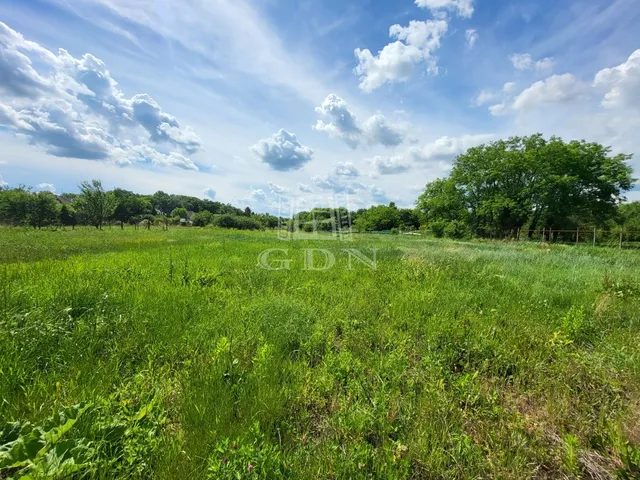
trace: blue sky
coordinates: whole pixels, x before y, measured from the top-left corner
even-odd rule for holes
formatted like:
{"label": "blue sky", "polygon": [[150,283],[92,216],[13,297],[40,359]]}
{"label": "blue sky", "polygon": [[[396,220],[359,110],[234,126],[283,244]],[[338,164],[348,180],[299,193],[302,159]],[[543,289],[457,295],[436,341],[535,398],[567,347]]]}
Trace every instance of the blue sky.
{"label": "blue sky", "polygon": [[[165,0],[5,0],[0,5],[0,183],[34,185],[60,192],[73,191],[82,179],[100,178],[108,188],[117,186],[148,194],[159,190],[210,198],[263,211],[276,211],[283,199],[301,209],[317,203],[347,202],[355,208],[389,200],[408,207],[428,181],[447,174],[455,155],[474,145],[502,137],[535,133],[601,142],[620,152],[636,154],[633,165],[640,173],[640,36],[640,5],[636,0],[515,2],[479,0],[300,0],[184,0],[180,2]],[[628,197],[640,199],[636,190]]]}

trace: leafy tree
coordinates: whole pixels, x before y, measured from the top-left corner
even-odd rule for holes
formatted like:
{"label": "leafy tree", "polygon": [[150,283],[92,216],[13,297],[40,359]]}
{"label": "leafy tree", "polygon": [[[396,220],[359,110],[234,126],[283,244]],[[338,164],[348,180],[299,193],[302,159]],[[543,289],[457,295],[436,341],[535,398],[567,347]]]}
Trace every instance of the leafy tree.
{"label": "leafy tree", "polygon": [[418,216],[414,210],[410,209],[399,209],[400,219],[400,227],[407,230],[418,230],[420,226],[420,221]]}
{"label": "leafy tree", "polygon": [[59,208],[56,196],[50,192],[46,191],[41,191],[32,196],[29,207],[29,224],[35,228],[40,228],[47,226],[54,225],[58,223]]}
{"label": "leafy tree", "polygon": [[384,231],[400,227],[401,217],[398,208],[382,205],[372,207],[361,214],[360,214],[355,222],[356,227],[360,230],[369,231]]}
{"label": "leafy tree", "polygon": [[466,207],[466,200],[463,190],[456,186],[455,182],[450,179],[437,179],[427,185],[424,192],[420,195],[416,202],[416,209],[422,217],[422,221],[428,225],[432,222],[439,221],[466,220],[468,213]]}
{"label": "leafy tree", "polygon": [[171,213],[171,217],[177,217],[180,219],[188,219],[188,212],[186,208],[181,207],[174,209]]}
{"label": "leafy tree", "polygon": [[77,222],[76,214],[72,207],[62,203],[59,216],[61,225],[66,226],[71,226],[73,230]]}
{"label": "leafy tree", "polygon": [[17,188],[0,190],[0,222],[14,226],[27,225],[28,223],[32,199],[32,193],[26,188],[21,186]]}
{"label": "leafy tree", "polygon": [[555,229],[572,228],[580,224],[602,225],[616,215],[616,209],[622,194],[631,188],[633,181],[631,168],[626,163],[632,156],[622,154],[611,156],[610,149],[599,144],[582,141],[565,142],[556,136],[546,141],[539,133],[528,137],[514,137],[471,148],[455,160],[450,177],[430,183],[417,201],[418,209],[427,221],[465,221],[474,233],[483,235],[517,229],[528,225],[531,230],[542,227]]}
{"label": "leafy tree", "polygon": [[199,212],[195,214],[192,220],[194,226],[198,226],[203,227],[209,225],[213,222],[214,217],[212,213],[206,210],[205,211]]}
{"label": "leafy tree", "polygon": [[77,210],[82,214],[87,224],[94,226],[98,229],[101,229],[103,224],[113,215],[116,205],[115,197],[113,192],[106,192],[103,188],[100,180],[94,180],[90,182],[86,181],[79,185],[80,193],[76,201]]}
{"label": "leafy tree", "polygon": [[135,217],[146,214],[151,213],[152,209],[151,203],[143,197],[132,192],[117,188],[113,190],[113,194],[115,201],[115,206],[113,218],[120,223],[122,229],[125,223],[132,223]]}

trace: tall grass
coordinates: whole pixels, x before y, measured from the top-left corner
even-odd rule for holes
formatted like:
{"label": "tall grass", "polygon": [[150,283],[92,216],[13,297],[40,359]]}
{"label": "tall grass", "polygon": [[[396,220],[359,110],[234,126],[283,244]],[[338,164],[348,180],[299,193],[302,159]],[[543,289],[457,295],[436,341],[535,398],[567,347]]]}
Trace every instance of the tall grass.
{"label": "tall grass", "polygon": [[[13,424],[0,433],[0,475],[148,478],[389,478],[597,478],[638,476],[640,466],[640,279],[640,256],[635,252],[534,244],[465,243],[398,236],[365,235],[347,244],[330,240],[281,242],[272,233],[178,228],[166,232],[138,230],[0,231],[0,421]],[[326,248],[336,253],[336,266],[328,271],[304,271],[302,248]],[[285,248],[293,262],[289,271],[267,271],[256,266],[259,253],[268,248]],[[357,263],[351,271],[340,248],[378,249],[376,271]],[[19,439],[42,454],[20,457]]]}

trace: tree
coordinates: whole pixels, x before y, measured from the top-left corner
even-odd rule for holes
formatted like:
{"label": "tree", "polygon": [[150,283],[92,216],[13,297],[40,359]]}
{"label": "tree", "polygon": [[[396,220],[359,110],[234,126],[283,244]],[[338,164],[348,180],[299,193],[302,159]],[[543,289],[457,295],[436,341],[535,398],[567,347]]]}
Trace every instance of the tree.
{"label": "tree", "polygon": [[59,219],[59,208],[56,196],[50,192],[46,191],[40,191],[32,196],[29,207],[29,224],[35,228],[41,228],[43,227],[57,224]]}
{"label": "tree", "polygon": [[93,180],[90,182],[85,181],[79,185],[80,193],[76,201],[77,210],[81,213],[87,223],[101,230],[103,225],[113,214],[116,207],[116,201],[113,192],[106,192],[103,188],[100,180]]}
{"label": "tree", "polygon": [[73,230],[77,222],[76,214],[74,210],[69,206],[63,203],[59,213],[60,221],[61,225],[65,226],[71,226]]}
{"label": "tree", "polygon": [[115,206],[113,218],[120,223],[122,230],[125,223],[132,223],[137,216],[151,213],[152,209],[151,203],[143,197],[127,190],[119,189],[114,189],[113,194],[115,201]]}
{"label": "tree", "polygon": [[0,222],[14,226],[27,225],[29,220],[29,215],[31,207],[32,198],[32,194],[29,189],[22,187],[11,189],[4,189],[0,190]]}
{"label": "tree", "polygon": [[177,217],[181,219],[188,219],[188,212],[186,208],[181,207],[174,209],[171,213],[171,217]]}
{"label": "tree", "polygon": [[384,205],[380,205],[378,206],[374,206],[360,214],[355,222],[355,226],[360,230],[369,231],[384,231],[400,227],[401,217],[397,208]]}
{"label": "tree", "polygon": [[427,225],[431,222],[436,221],[441,221],[466,220],[468,215],[465,196],[463,190],[456,186],[455,182],[451,179],[438,179],[426,185],[425,191],[419,197],[416,202],[416,209],[422,217],[422,221]]}
{"label": "tree", "polygon": [[209,225],[213,222],[213,214],[206,210],[195,214],[192,221],[194,226],[201,226],[201,227]]}
{"label": "tree", "polygon": [[622,154],[610,156],[610,149],[599,144],[574,141],[567,143],[556,137],[546,140],[539,134],[526,137],[514,137],[471,148],[455,160],[450,177],[430,183],[417,201],[417,206],[427,221],[464,221],[474,233],[481,235],[519,229],[527,225],[530,230],[538,228],[555,229],[574,228],[581,224],[602,225],[615,216],[619,198],[633,185],[632,170],[626,163],[632,156]]}

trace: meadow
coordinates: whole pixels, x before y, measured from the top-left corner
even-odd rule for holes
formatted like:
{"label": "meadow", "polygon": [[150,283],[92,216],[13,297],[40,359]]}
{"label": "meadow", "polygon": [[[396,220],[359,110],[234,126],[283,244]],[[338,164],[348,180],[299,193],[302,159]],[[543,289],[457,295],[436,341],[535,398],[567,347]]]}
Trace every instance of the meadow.
{"label": "meadow", "polygon": [[[404,235],[356,235],[352,242],[339,242],[332,239],[280,241],[274,232],[239,232],[209,228],[97,230],[83,227],[71,230],[0,229],[0,478],[332,479],[541,478],[640,478],[640,252],[522,242],[459,242]],[[336,266],[325,271],[303,271],[304,248],[321,248],[335,252]],[[269,248],[287,249],[291,270],[268,271],[258,266],[259,254]],[[349,267],[343,248],[356,248],[368,255],[377,248],[375,271],[359,261]]]}

